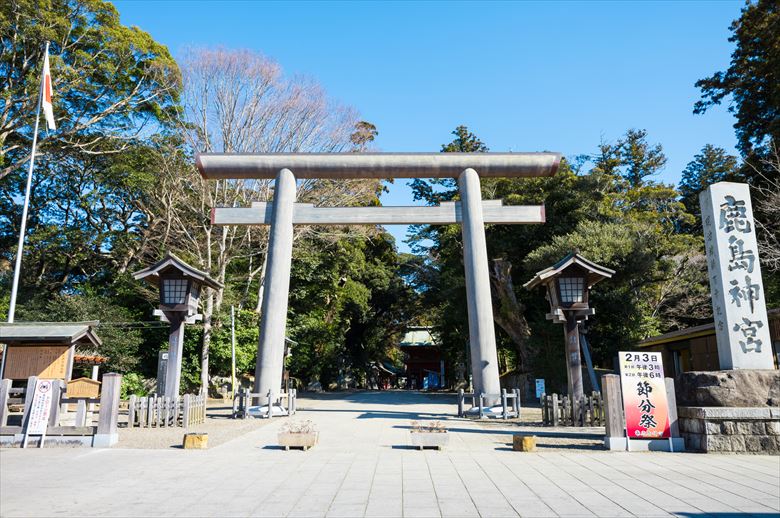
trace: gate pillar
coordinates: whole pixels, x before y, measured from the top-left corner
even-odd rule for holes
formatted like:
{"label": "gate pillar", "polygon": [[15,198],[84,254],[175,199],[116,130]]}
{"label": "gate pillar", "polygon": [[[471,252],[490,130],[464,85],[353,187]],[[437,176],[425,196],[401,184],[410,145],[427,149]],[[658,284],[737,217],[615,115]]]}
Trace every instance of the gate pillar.
{"label": "gate pillar", "polygon": [[[474,391],[476,393],[500,394],[500,386],[488,264],[479,175],[474,169],[468,168],[459,175],[458,181],[461,198],[463,247],[469,328],[470,351]],[[492,406],[498,403],[497,399],[489,398],[486,404]]]}
{"label": "gate pillar", "polygon": [[275,181],[274,198],[268,248],[267,269],[262,307],[258,353],[255,374],[254,392],[262,394],[260,405],[268,404],[266,395],[269,390],[276,394],[280,393],[283,371],[285,340],[293,240],[293,217],[296,194],[296,178],[289,169],[283,169],[278,172]]}

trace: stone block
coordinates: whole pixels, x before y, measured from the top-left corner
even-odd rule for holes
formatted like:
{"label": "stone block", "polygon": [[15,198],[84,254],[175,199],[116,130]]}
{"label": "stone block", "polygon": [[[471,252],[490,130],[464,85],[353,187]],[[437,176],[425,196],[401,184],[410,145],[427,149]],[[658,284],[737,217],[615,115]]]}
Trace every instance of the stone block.
{"label": "stone block", "polygon": [[705,433],[704,421],[700,419],[689,419],[688,427],[690,432],[700,434]]}
{"label": "stone block", "polygon": [[745,437],[742,435],[731,435],[730,438],[732,446],[732,451],[737,452],[745,452],[746,450]]}
{"label": "stone block", "polygon": [[513,434],[513,450],[516,451],[528,452],[532,452],[536,450],[536,436],[531,436],[519,434]]}
{"label": "stone block", "polygon": [[780,436],[780,421],[771,421],[769,422],[765,422],[764,424],[767,435],[771,435]]}
{"label": "stone block", "polygon": [[208,441],[208,433],[185,433],[183,439],[183,449],[207,449]]}
{"label": "stone block", "polygon": [[722,421],[721,424],[721,433],[727,435],[733,435],[738,434],[737,427],[733,421]]}
{"label": "stone block", "polygon": [[702,442],[703,444],[702,450],[709,452],[729,452],[733,451],[732,448],[731,438],[727,436],[717,435],[705,435]]}
{"label": "stone block", "polygon": [[721,427],[721,423],[717,421],[704,421],[705,429],[705,433],[709,435],[720,435],[722,431]]}
{"label": "stone block", "polygon": [[744,437],[745,441],[745,451],[753,453],[757,453],[763,451],[762,440],[761,442],[761,437],[749,435]]}
{"label": "stone block", "polygon": [[[753,423],[749,422],[736,422],[736,427],[739,434],[746,435],[752,435],[754,430]],[[762,432],[763,434],[763,429]]]}
{"label": "stone block", "polygon": [[695,371],[683,373],[676,381],[675,385],[678,405],[683,406],[740,407],[780,407],[780,371],[773,369],[740,369],[721,371]]}

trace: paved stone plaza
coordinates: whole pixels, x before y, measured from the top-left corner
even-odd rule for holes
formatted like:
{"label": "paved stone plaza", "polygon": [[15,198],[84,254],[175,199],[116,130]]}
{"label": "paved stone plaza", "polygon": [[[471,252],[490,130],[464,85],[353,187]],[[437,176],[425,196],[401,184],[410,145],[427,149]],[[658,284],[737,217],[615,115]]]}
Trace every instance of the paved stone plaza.
{"label": "paved stone plaza", "polygon": [[[510,423],[484,423],[452,418],[456,400],[451,396],[387,392],[330,395],[301,400],[298,419],[312,419],[320,430],[320,444],[309,452],[279,450],[275,445],[281,418],[207,451],[112,449],[108,450],[62,449],[0,450],[0,516],[24,516],[414,516],[427,517],[450,516],[724,516],[744,513],[759,516],[780,516],[780,459],[776,457],[594,451],[593,433],[584,435],[584,440],[545,443],[538,453],[511,452],[511,434],[518,426]],[[408,448],[408,430],[412,419],[446,419],[451,433],[450,446],[444,451],[419,451]],[[552,438],[565,430],[536,429]]]}

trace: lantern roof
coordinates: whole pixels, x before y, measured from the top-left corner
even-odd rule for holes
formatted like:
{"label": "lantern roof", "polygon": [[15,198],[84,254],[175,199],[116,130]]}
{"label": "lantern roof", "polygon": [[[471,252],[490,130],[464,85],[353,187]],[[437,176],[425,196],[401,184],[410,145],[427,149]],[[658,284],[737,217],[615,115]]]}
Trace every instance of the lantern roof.
{"label": "lantern roof", "polygon": [[564,271],[573,265],[577,265],[585,271],[588,288],[604,279],[611,278],[615,271],[592,262],[575,252],[570,253],[554,265],[536,273],[532,279],[523,285],[527,289],[532,289],[542,284],[546,284],[556,277],[560,276]]}
{"label": "lantern roof", "polygon": [[159,285],[160,277],[167,274],[176,273],[196,281],[205,286],[215,289],[223,288],[223,284],[212,278],[205,272],[199,270],[189,265],[172,253],[168,252],[164,258],[157,263],[133,274],[134,280],[144,280],[154,285]]}
{"label": "lantern roof", "polygon": [[64,344],[71,345],[75,344],[95,347],[99,347],[102,343],[100,339],[95,333],[94,327],[98,325],[98,321],[88,321],[84,322],[28,322],[0,323],[0,343],[16,345]]}

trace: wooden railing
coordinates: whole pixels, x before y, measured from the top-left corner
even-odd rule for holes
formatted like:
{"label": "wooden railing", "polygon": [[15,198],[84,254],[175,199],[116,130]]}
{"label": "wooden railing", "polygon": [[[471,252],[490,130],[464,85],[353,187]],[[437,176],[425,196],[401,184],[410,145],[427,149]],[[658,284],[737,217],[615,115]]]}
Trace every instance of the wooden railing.
{"label": "wooden railing", "polygon": [[257,393],[253,393],[248,389],[239,389],[234,397],[233,408],[233,418],[246,418],[250,417],[248,410],[254,400],[264,397],[273,404],[267,406],[266,413],[257,417],[269,418],[275,416],[291,416],[296,413],[297,399],[297,389],[292,389],[276,394],[271,391],[265,394]]}
{"label": "wooden railing", "polygon": [[603,426],[605,422],[605,416],[604,403],[600,392],[594,392],[591,395],[585,396],[580,402],[579,422],[573,422],[574,416],[572,401],[567,395],[561,396],[555,393],[551,394],[542,394],[540,399],[542,412],[542,418],[544,426]]}
{"label": "wooden railing", "polygon": [[205,422],[206,412],[206,400],[205,395],[184,394],[186,395],[174,398],[154,395],[148,397],[130,396],[128,403],[128,427],[157,428],[175,427],[180,426],[185,428]]}
{"label": "wooden railing", "polygon": [[466,393],[462,390],[459,390],[458,397],[458,417],[463,417],[470,413],[466,411],[465,406],[466,399],[470,399],[472,409],[476,409],[473,414],[481,418],[490,415],[497,415],[490,411],[491,407],[486,402],[490,400],[501,400],[501,413],[499,414],[502,419],[519,418],[521,405],[520,396],[520,390],[516,388],[508,392],[505,388],[500,394],[474,393]]}

